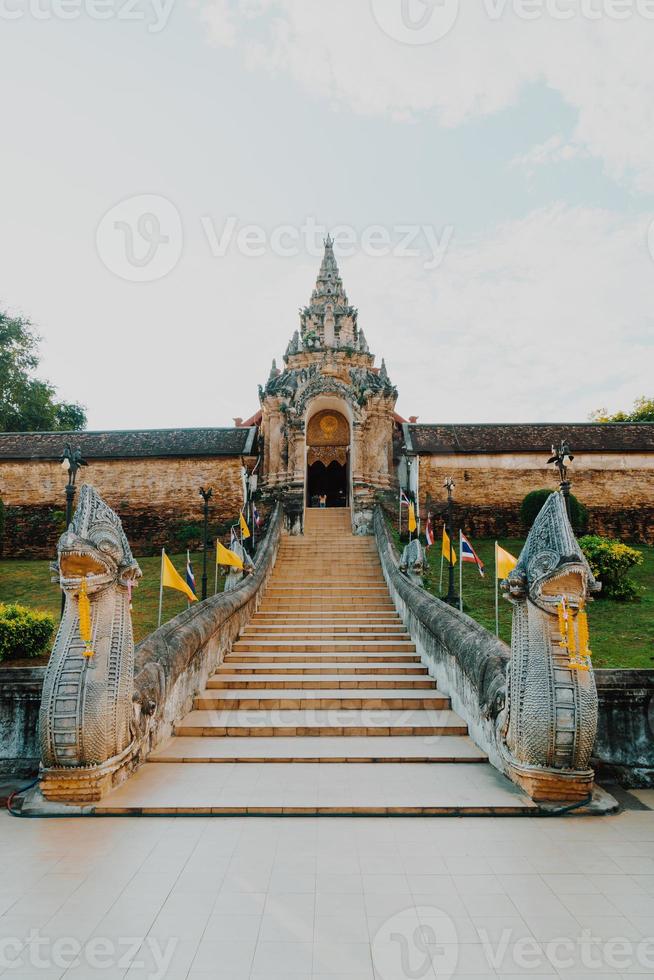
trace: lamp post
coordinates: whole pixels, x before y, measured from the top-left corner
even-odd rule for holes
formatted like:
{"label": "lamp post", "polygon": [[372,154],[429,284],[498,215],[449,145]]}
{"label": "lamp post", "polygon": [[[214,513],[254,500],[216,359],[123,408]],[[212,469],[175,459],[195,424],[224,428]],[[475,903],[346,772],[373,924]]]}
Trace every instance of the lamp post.
{"label": "lamp post", "polygon": [[[66,531],[72,522],[75,491],[75,484],[77,473],[80,467],[88,465],[82,457],[80,448],[72,449],[70,445],[66,443],[62,456],[61,464],[62,470],[66,473],[68,478],[65,488],[65,494],[66,504],[65,515]],[[65,602],[65,595],[62,590],[61,613],[63,617]]]}
{"label": "lamp post", "polygon": [[547,460],[548,464],[554,464],[559,472],[560,480],[560,489],[564,498],[568,519],[571,520],[571,511],[570,496],[571,482],[567,477],[567,464],[573,461],[574,457],[566,440],[562,439],[557,447],[552,446],[552,456]]}
{"label": "lamp post", "polygon": [[204,601],[207,597],[207,562],[208,540],[208,525],[209,503],[213,492],[211,487],[206,489],[201,487],[199,493],[204,502],[204,518],[203,541],[203,564],[202,587],[202,598]]}
{"label": "lamp post", "polygon": [[455,591],[455,587],[453,553],[453,531],[452,522],[453,500],[453,492],[455,484],[452,478],[448,477],[443,484],[447,492],[446,528],[449,540],[448,573],[448,591],[443,600],[448,604],[455,607],[459,605],[459,599]]}

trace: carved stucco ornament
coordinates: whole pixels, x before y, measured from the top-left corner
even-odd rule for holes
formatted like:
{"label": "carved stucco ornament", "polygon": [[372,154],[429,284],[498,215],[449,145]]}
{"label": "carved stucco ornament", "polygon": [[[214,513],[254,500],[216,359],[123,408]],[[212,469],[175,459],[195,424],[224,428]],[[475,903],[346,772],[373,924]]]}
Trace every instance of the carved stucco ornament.
{"label": "carved stucco ornament", "polygon": [[501,587],[513,605],[511,658],[508,669],[506,706],[499,719],[501,748],[513,777],[536,800],[582,800],[591,793],[594,778],[589,762],[597,731],[598,697],[589,653],[585,607],[591,592],[600,589],[579,546],[567,516],[564,497],[559,491],[552,493],[535,520],[516,565]]}
{"label": "carved stucco ornament", "polygon": [[423,586],[423,577],[426,562],[424,550],[417,537],[404,546],[399,565],[400,569],[414,585]]}

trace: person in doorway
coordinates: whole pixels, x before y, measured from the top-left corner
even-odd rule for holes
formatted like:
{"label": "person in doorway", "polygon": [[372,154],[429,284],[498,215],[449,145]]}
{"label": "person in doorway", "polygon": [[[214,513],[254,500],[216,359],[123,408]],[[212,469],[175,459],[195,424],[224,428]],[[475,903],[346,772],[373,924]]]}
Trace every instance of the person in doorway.
{"label": "person in doorway", "polygon": [[327,497],[325,493],[321,493],[319,497],[319,507],[322,509],[326,508],[327,501]]}

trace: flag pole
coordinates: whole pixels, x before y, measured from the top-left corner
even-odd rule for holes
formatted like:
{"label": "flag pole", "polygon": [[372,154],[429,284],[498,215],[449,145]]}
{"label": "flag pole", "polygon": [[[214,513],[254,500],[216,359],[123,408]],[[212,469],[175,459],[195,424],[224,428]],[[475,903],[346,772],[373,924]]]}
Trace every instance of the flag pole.
{"label": "flag pole", "polygon": [[459,609],[462,613],[463,609],[462,582],[462,569],[463,565],[462,554],[462,532],[460,527],[459,532]]}
{"label": "flag pole", "polygon": [[440,568],[439,595],[442,595],[443,581],[444,554],[443,551],[443,536],[441,536],[441,545]]}
{"label": "flag pole", "polygon": [[495,614],[496,636],[499,637],[499,592],[498,585],[497,562],[497,550],[498,544],[495,540],[494,554],[495,560],[495,567],[494,571],[495,577]]}
{"label": "flag pole", "polygon": [[400,485],[399,496],[398,498],[399,502],[399,508],[398,529],[400,536],[402,532],[402,489]]}
{"label": "flag pole", "polygon": [[[187,547],[187,569],[189,568],[190,564],[190,551]],[[187,598],[187,608],[189,608],[191,604],[191,602],[189,598]]]}
{"label": "flag pole", "polygon": [[163,591],[163,572],[164,548],[162,548],[161,558],[160,577],[159,609],[158,610],[158,627],[161,627],[162,615]]}

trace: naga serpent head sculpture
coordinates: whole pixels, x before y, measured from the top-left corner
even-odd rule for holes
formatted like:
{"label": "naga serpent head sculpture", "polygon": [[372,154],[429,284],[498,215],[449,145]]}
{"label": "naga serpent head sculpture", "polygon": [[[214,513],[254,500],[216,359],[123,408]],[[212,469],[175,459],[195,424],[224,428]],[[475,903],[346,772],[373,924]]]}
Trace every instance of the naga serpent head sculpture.
{"label": "naga serpent head sculpture", "polygon": [[60,538],[56,562],[52,565],[65,596],[65,609],[45,676],[40,714],[40,729],[43,763],[46,770],[55,768],[100,767],[119,757],[131,746],[134,728],[133,706],[134,650],[130,609],[131,589],[141,576],[118,517],[91,486],[83,485],[80,491],[79,502],[72,523]]}
{"label": "naga serpent head sculpture", "polygon": [[78,506],[70,526],[62,535],[57,545],[57,560],[50,566],[57,577],[52,581],[58,581],[67,596],[76,594],[84,580],[89,596],[111,585],[122,586],[129,589],[142,575],[140,568],[133,557],[119,518],[108,506],[91,486],[85,484],[81,487]]}
{"label": "naga serpent head sculpture", "polygon": [[588,646],[588,631],[585,607],[589,595],[600,588],[576,539],[568,518],[563,494],[559,491],[551,494],[535,520],[516,565],[502,584],[505,595],[513,603],[512,650],[508,670],[507,703],[501,726],[503,748],[511,764],[531,786],[548,783],[551,797],[552,770],[560,772],[563,780],[560,790],[563,798],[572,785],[592,785],[592,772],[588,769],[597,727],[597,695]]}

